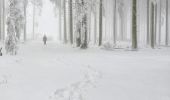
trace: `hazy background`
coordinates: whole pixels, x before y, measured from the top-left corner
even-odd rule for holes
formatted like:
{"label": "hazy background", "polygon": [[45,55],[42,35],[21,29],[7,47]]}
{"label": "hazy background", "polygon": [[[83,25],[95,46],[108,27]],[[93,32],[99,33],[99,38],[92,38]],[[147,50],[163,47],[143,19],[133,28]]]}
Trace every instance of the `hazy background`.
{"label": "hazy background", "polygon": [[[36,18],[35,16],[36,19],[35,24],[36,22],[35,31],[36,37],[38,36],[39,39],[43,34],[47,34],[49,37],[53,37],[53,39],[57,39],[58,28],[58,24],[57,21],[58,23],[57,10],[55,15],[54,10],[54,5],[49,1],[51,0],[43,0],[43,6],[41,11],[41,15],[40,16],[37,14],[36,14]],[[32,32],[33,16],[32,18],[33,14],[33,8],[31,4],[29,4],[28,7],[27,12],[28,10],[27,21],[27,30],[28,38],[31,38],[32,36]],[[36,13],[37,13],[39,12],[36,9]]]}

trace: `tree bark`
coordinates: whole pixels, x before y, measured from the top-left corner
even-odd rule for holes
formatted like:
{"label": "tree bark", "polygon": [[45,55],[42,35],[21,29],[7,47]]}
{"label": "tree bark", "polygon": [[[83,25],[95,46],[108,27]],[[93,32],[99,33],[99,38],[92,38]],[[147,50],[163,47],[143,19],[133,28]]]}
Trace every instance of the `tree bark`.
{"label": "tree bark", "polygon": [[66,23],[67,25],[66,20],[66,0],[64,0],[64,43],[67,43],[67,32]]}
{"label": "tree bark", "polygon": [[154,40],[155,41],[154,39],[155,29],[154,30],[155,26],[155,16],[154,18],[155,12],[154,11],[155,7],[153,3],[152,1],[151,6],[151,46],[154,50],[155,44]]}
{"label": "tree bark", "polygon": [[35,37],[35,0],[32,2],[34,2],[33,7],[33,25],[32,30],[33,34],[32,32],[33,36],[32,37],[34,41]]}
{"label": "tree bark", "polygon": [[5,19],[6,21],[5,12],[5,0],[3,0],[3,29],[2,27],[3,31],[2,36],[3,40],[5,40]]}
{"label": "tree bark", "polygon": [[103,7],[103,0],[100,0],[100,7],[99,12],[100,10],[99,19],[99,46],[103,45],[102,44],[102,34],[103,28],[102,30],[103,26],[102,28],[103,21],[103,17],[102,19],[103,15],[102,13]]}
{"label": "tree bark", "polygon": [[58,20],[59,24],[59,39],[61,42],[62,38],[62,37],[61,33],[62,35],[61,30],[61,22],[62,18],[61,13],[62,15],[62,8],[61,10],[62,5],[62,3],[61,5],[62,0],[60,0],[59,9],[59,22]]}
{"label": "tree bark", "polygon": [[72,4],[72,0],[70,0],[70,43],[73,44],[73,17]]}
{"label": "tree bark", "polygon": [[160,6],[159,19],[159,40],[158,41],[160,46],[161,42],[161,36],[162,24],[161,26],[162,22],[162,18],[161,20],[162,14],[162,0],[160,0]]}
{"label": "tree bark", "polygon": [[169,44],[169,34],[168,31],[169,33],[168,27],[169,29],[169,20],[168,16],[169,12],[168,8],[169,8],[168,4],[168,0],[166,0],[166,39],[165,42],[167,47]]}
{"label": "tree bark", "polygon": [[132,2],[132,49],[137,49],[137,2],[138,1],[134,0]]}
{"label": "tree bark", "polygon": [[150,25],[149,27],[150,22],[149,24],[150,20],[150,13],[149,15],[150,11],[149,12],[150,8],[150,0],[147,0],[147,45],[149,45],[150,41],[149,43],[150,39],[149,40],[150,36],[150,29],[149,31],[150,27],[149,29]]}
{"label": "tree bark", "polygon": [[27,0],[24,0],[24,21],[25,19],[24,28],[24,41],[28,40],[27,39],[27,35],[26,37],[27,33],[27,29],[26,31],[27,27],[27,10],[26,12],[27,8]]}

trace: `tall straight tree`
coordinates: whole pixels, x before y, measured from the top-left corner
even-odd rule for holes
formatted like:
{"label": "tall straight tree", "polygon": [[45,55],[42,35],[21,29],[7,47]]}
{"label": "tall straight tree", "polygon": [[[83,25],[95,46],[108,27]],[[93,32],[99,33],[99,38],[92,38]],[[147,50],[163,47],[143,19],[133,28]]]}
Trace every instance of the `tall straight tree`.
{"label": "tall straight tree", "polygon": [[62,18],[62,0],[56,0],[60,2],[58,2],[59,8],[58,6],[59,10],[59,39],[61,42],[62,38],[61,27],[62,20],[61,22]]}
{"label": "tall straight tree", "polygon": [[155,23],[154,30],[155,28],[154,32],[155,30],[154,35],[154,42],[156,46],[157,44],[157,40],[156,42],[157,38],[157,3],[156,1],[154,6],[156,7],[154,7],[155,17],[154,16],[155,20]]}
{"label": "tall straight tree", "polygon": [[162,18],[161,20],[162,16],[162,0],[160,0],[160,5],[159,18],[159,41],[158,39],[159,46],[161,43],[161,36],[162,24]]}
{"label": "tall straight tree", "polygon": [[151,37],[150,35],[151,39],[151,47],[154,48],[155,46],[155,41],[154,43],[155,39],[154,37],[155,35],[155,26],[154,28],[155,24],[155,10],[154,12],[155,6],[153,2],[151,4],[151,21],[150,19],[151,23],[150,25],[152,26],[150,26],[151,30]]}
{"label": "tall straight tree", "polygon": [[70,0],[69,4],[70,2],[70,43],[73,44],[73,15],[72,4],[72,0]]}
{"label": "tall straight tree", "polygon": [[34,41],[35,37],[35,12],[36,8],[35,7],[35,2],[37,1],[33,0],[33,18],[32,22],[33,20],[32,24],[33,22],[32,29],[32,38]]}
{"label": "tall straight tree", "polygon": [[5,0],[1,0],[0,3],[0,40],[4,40],[5,38]]}
{"label": "tall straight tree", "polygon": [[116,34],[117,22],[117,0],[115,0],[114,5],[114,23],[113,32],[114,30],[113,34],[114,44],[116,44]]}
{"label": "tall straight tree", "polygon": [[150,20],[150,13],[149,15],[150,11],[150,0],[147,0],[147,23],[146,21],[147,25],[147,45],[149,45],[150,38],[149,40],[150,36],[150,28],[148,27],[150,27],[149,23],[150,25],[149,21],[150,22],[149,18]]}
{"label": "tall straight tree", "polygon": [[169,13],[169,9],[168,11],[169,7],[168,2],[169,4],[168,0],[166,0],[166,38],[165,43],[167,47],[169,44],[169,28],[168,30],[169,26],[169,19],[168,17]]}
{"label": "tall straight tree", "polygon": [[3,29],[2,27],[3,31],[2,37],[4,41],[5,39],[5,23],[6,25],[5,21],[6,19],[5,15],[6,17],[5,12],[5,0],[1,0],[3,1],[3,21],[2,19],[3,23]]}
{"label": "tall straight tree", "polygon": [[102,14],[103,10],[103,0],[100,0],[100,5],[99,9],[100,7],[99,12],[99,46],[103,45],[102,44],[102,35],[103,33],[102,34],[103,29],[102,25],[103,27],[102,23],[103,25],[103,12]]}
{"label": "tall straight tree", "polygon": [[64,29],[63,27],[64,31],[64,43],[67,43],[67,27],[66,23],[67,25],[66,20],[66,0],[62,1],[65,3],[63,3],[64,9]]}
{"label": "tall straight tree", "polygon": [[27,6],[28,0],[24,0],[23,3],[24,1],[24,22],[25,20],[24,27],[24,36],[23,34],[24,38],[24,41],[26,41],[27,37]]}
{"label": "tall straight tree", "polygon": [[135,49],[133,50],[137,49],[137,0],[132,0],[132,49]]}

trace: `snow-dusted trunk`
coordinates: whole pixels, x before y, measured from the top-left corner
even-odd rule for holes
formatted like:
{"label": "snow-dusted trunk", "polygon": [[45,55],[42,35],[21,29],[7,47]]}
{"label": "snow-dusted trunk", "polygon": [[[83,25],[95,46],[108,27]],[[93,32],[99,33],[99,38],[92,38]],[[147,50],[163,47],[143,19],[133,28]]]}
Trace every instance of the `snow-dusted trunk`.
{"label": "snow-dusted trunk", "polygon": [[150,41],[149,43],[150,39],[149,40],[150,37],[150,24],[149,26],[150,22],[149,24],[150,20],[150,13],[149,15],[150,11],[150,0],[147,0],[147,23],[146,21],[147,25],[147,45],[149,45]]}
{"label": "snow-dusted trunk", "polygon": [[103,12],[102,14],[103,6],[103,0],[100,0],[99,14],[99,46],[103,45],[102,44],[102,36],[103,32],[102,34],[103,28],[102,26],[104,25],[102,25],[103,23]]}
{"label": "snow-dusted trunk", "polygon": [[5,0],[1,0],[0,3],[0,40],[4,40],[5,38]]}
{"label": "snow-dusted trunk", "polygon": [[2,28],[3,26],[2,31],[3,29],[2,33],[3,31],[2,35],[2,39],[5,40],[5,22],[6,18],[5,15],[6,17],[5,12],[5,0],[1,0],[3,1],[3,21],[2,19],[3,23],[3,24]]}
{"label": "snow-dusted trunk", "polygon": [[113,35],[113,41],[115,45],[116,43],[116,34],[117,22],[117,0],[115,0],[114,5],[114,21],[113,32],[114,30]]}
{"label": "snow-dusted trunk", "polygon": [[73,44],[73,15],[72,4],[72,0],[70,0],[70,43]]}
{"label": "snow-dusted trunk", "polygon": [[62,2],[61,4],[62,0],[60,0],[59,4],[60,2],[59,7],[59,19],[58,24],[59,22],[58,26],[59,24],[59,40],[61,41],[62,40],[62,36],[61,29],[62,23],[61,25],[62,21],[61,22],[62,18],[62,7],[61,9],[62,5]]}
{"label": "snow-dusted trunk", "polygon": [[94,44],[96,44],[97,38],[97,12],[95,12],[94,15]]}
{"label": "snow-dusted trunk", "polygon": [[24,41],[26,41],[27,37],[27,32],[26,34],[27,30],[27,10],[26,12],[27,8],[27,0],[24,0],[24,23],[25,21],[24,26],[24,36],[23,34],[24,38]]}
{"label": "snow-dusted trunk", "polygon": [[133,0],[132,3],[132,49],[137,49],[137,0]]}
{"label": "snow-dusted trunk", "polygon": [[66,23],[67,25],[66,20],[66,0],[62,1],[65,3],[63,3],[64,9],[64,29],[63,27],[64,31],[64,43],[67,43],[67,27]]}
{"label": "snow-dusted trunk", "polygon": [[168,34],[169,30],[168,27],[169,29],[169,20],[168,16],[169,12],[168,7],[169,9],[168,0],[166,0],[166,36],[165,45],[168,46],[169,44],[169,32]]}
{"label": "snow-dusted trunk", "polygon": [[[83,28],[82,32],[84,37],[83,36],[83,40],[81,46],[82,49],[86,49],[88,44],[87,42],[87,38],[88,34],[87,36],[88,32],[87,27],[88,29],[87,22],[87,14],[84,14],[82,21],[82,30]],[[82,1],[83,1],[84,0],[82,0]]]}
{"label": "snow-dusted trunk", "polygon": [[32,30],[32,38],[34,41],[35,37],[35,8],[36,10],[35,5],[35,0],[32,2],[34,2],[33,7],[33,20],[32,25],[33,23]]}
{"label": "snow-dusted trunk", "polygon": [[21,13],[21,11],[18,6],[19,1],[17,0],[10,0],[9,3],[9,9],[8,14],[9,12],[8,16],[7,23],[8,28],[7,26],[7,37],[5,42],[5,46],[6,52],[11,54],[12,55],[16,55],[17,53],[17,42],[16,31],[16,27],[19,27],[17,23],[15,23],[19,21],[17,20],[21,20],[17,17],[22,15],[20,15]]}

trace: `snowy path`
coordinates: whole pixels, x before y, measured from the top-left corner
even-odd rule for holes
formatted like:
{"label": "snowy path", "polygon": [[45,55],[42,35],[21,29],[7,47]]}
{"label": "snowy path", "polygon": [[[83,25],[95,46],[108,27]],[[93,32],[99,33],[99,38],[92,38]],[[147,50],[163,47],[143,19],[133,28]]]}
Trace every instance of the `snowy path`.
{"label": "snowy path", "polygon": [[[54,99],[54,96],[58,95],[57,91],[64,89],[66,92],[59,92],[59,94],[63,93],[65,98],[59,98],[62,100],[68,100],[68,92],[75,86],[74,84],[78,84],[77,86],[82,88],[77,88],[73,91],[78,95],[83,91],[84,100],[170,100],[170,48],[166,49],[166,48],[154,50],[147,49],[136,52],[127,51],[121,50],[111,51],[107,51],[101,50],[97,48],[93,48],[86,50],[81,50],[76,48],[72,48],[68,46],[64,46],[58,45],[54,43],[49,43],[46,48],[45,46],[38,42],[33,43],[29,43],[21,46],[19,55],[15,57],[6,56],[0,57],[0,100],[49,100]],[[84,78],[85,73],[87,72],[88,66],[92,67],[93,69],[97,70],[97,73],[101,74],[103,78],[94,77],[90,73],[90,78]],[[97,81],[96,88],[83,87],[92,83],[92,81]],[[88,84],[85,84],[87,80],[93,78]],[[74,100],[79,100],[81,99],[75,96]]]}

